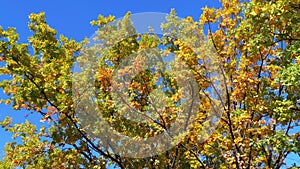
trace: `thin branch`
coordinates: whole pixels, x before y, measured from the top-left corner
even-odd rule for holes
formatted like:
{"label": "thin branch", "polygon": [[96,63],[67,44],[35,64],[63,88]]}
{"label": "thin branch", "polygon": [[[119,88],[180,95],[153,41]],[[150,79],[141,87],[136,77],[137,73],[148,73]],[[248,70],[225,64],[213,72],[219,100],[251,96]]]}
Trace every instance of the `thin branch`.
{"label": "thin branch", "polygon": [[[223,69],[220,70],[222,70],[222,74],[224,79],[223,79],[226,86],[225,87],[226,94],[227,98],[227,109],[226,114],[227,114],[229,130],[231,137],[233,144],[234,142],[235,147],[238,152],[240,151],[238,146],[235,142],[235,137],[233,132],[233,128],[231,119],[230,110],[230,99],[229,90],[228,92],[226,77]],[[208,23],[209,28],[212,41],[213,45],[217,52],[220,57],[221,57],[220,53],[219,52],[215,42],[212,36],[210,23]],[[237,152],[235,151],[234,150],[234,155],[236,167],[239,169],[240,169],[239,162],[239,160],[237,156]]]}

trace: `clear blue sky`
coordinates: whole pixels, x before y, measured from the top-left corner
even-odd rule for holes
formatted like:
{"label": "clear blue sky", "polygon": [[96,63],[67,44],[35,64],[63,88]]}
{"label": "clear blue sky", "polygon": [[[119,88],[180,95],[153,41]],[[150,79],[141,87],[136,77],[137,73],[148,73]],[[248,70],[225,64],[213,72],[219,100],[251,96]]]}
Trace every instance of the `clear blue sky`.
{"label": "clear blue sky", "polygon": [[[1,1],[0,14],[0,25],[5,29],[8,27],[15,27],[20,36],[22,42],[26,42],[31,33],[28,29],[27,25],[29,20],[27,16],[31,13],[36,13],[44,11],[46,14],[47,23],[57,30],[58,34],[63,34],[68,37],[71,37],[79,41],[87,37],[89,37],[97,30],[89,24],[91,20],[97,19],[98,14],[107,15],[114,15],[118,18],[123,16],[126,12],[131,11],[131,13],[152,12],[156,12],[169,13],[172,8],[176,9],[178,16],[181,17],[191,16],[196,20],[198,20],[201,13],[201,8],[206,6],[211,7],[219,7],[220,3],[216,0],[183,0],[161,1],[156,0],[146,1],[114,0],[110,1],[96,0],[79,1],[73,0],[27,0],[7,0]],[[19,123],[24,121],[24,116],[29,112],[21,111],[12,111],[9,106],[4,105],[0,105],[0,120],[2,120],[8,115],[13,117],[15,123]],[[1,139],[0,140],[0,156],[3,155],[3,148],[6,142],[11,140],[11,135],[0,128]],[[36,115],[31,115],[27,118],[39,123],[38,116]],[[2,91],[0,91],[0,99],[5,97]],[[300,159],[296,156],[292,156],[289,158],[294,158],[300,162]],[[0,76],[0,80],[4,78]],[[291,159],[290,162],[295,161]]]}

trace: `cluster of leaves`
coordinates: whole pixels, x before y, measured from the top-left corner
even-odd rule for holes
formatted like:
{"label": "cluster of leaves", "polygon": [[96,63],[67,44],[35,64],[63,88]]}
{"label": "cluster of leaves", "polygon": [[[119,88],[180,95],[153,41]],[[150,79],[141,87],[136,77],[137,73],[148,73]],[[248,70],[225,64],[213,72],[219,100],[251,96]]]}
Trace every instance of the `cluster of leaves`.
{"label": "cluster of leaves", "polygon": [[[199,85],[200,92],[210,87],[212,82],[207,78],[208,70],[207,63],[221,68],[224,97],[219,97],[222,109],[218,110],[219,121],[210,135],[204,136],[203,131],[206,126],[203,122],[211,110],[213,97],[209,91],[199,95],[201,102],[195,121],[188,133],[171,149],[161,154],[145,158],[129,158],[121,156],[110,148],[102,145],[101,140],[94,139],[85,129],[83,123],[75,110],[77,103],[71,99],[80,92],[72,90],[72,69],[79,53],[89,41],[77,42],[62,35],[58,37],[55,30],[47,25],[44,13],[30,15],[29,29],[33,32],[28,44],[18,42],[19,37],[14,28],[3,30],[0,26],[0,61],[6,65],[0,68],[1,75],[9,75],[13,78],[1,81],[0,86],[10,98],[2,101],[9,105],[13,105],[14,110],[24,109],[41,114],[41,120],[50,122],[51,127],[38,129],[30,123],[11,125],[11,119],[8,118],[0,124],[8,131],[14,133],[15,142],[7,143],[5,151],[6,155],[0,162],[0,168],[20,167],[29,168],[105,168],[112,166],[124,168],[278,168],[286,166],[285,159],[291,153],[300,154],[300,135],[298,130],[300,117],[299,91],[300,69],[300,0],[281,0],[273,1],[255,0],[247,2],[221,0],[222,5],[220,9],[204,8],[199,21],[195,21],[190,17],[180,20],[173,10],[167,18],[167,22],[162,25],[165,35],[161,38],[154,34],[137,35],[130,21],[130,12],[117,25],[113,25],[114,17],[100,17],[91,24],[99,28],[94,41],[102,41],[101,46],[95,45],[90,47],[93,56],[102,55],[101,60],[95,60],[99,65],[95,76],[96,100],[99,112],[116,131],[132,137],[145,138],[157,135],[171,126],[177,116],[179,101],[181,97],[179,83],[171,75],[160,71],[139,71],[128,86],[130,106],[145,112],[150,109],[149,102],[151,92],[158,89],[157,83],[163,84],[168,90],[164,90],[166,108],[155,119],[146,123],[139,123],[126,119],[119,110],[123,108],[126,113],[126,107],[119,108],[112,97],[113,72],[128,55],[138,54],[134,61],[135,65],[120,73],[135,71],[144,60],[138,57],[144,50],[165,47],[164,54],[174,53],[188,65]],[[215,60],[207,60],[209,53],[202,52],[206,46],[196,44],[204,40],[204,28],[208,28],[208,41],[216,52]],[[84,66],[90,66],[86,63],[94,60],[80,60]],[[94,120],[92,126],[103,125]],[[95,119],[100,114],[96,113],[90,118]],[[179,34],[186,38],[175,38]],[[217,29],[212,30],[214,24]],[[87,83],[83,80],[80,84]]]}

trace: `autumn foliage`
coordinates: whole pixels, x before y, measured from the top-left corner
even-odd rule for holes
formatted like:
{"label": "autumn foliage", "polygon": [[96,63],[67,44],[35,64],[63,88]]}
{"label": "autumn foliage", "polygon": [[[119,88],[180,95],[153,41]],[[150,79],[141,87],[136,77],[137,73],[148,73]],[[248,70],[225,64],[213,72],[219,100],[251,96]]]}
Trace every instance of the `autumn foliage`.
{"label": "autumn foliage", "polygon": [[[12,119],[8,118],[0,123],[5,130],[13,133],[14,142],[7,143],[5,149],[6,154],[0,162],[0,168],[106,168],[111,167],[126,168],[232,168],[243,169],[300,167],[292,164],[286,164],[286,158],[291,154],[300,154],[300,134],[299,130],[300,114],[300,55],[300,0],[253,0],[246,2],[220,0],[223,6],[218,9],[204,7],[200,19],[188,17],[180,20],[173,9],[167,18],[167,22],[162,24],[165,35],[159,36],[153,33],[132,35],[135,29],[130,23],[130,13],[126,14],[117,26],[111,24],[116,20],[113,16],[104,17],[100,15],[97,20],[90,23],[98,29],[98,34],[103,46],[89,46],[89,49],[101,48],[103,53],[93,53],[104,56],[95,62],[99,64],[94,77],[95,97],[98,112],[85,119],[78,112],[78,103],[73,98],[82,92],[74,90],[73,69],[76,61],[81,66],[86,66],[91,60],[78,59],[83,49],[90,43],[88,39],[81,42],[77,42],[62,35],[58,36],[56,30],[47,25],[44,13],[30,15],[29,28],[32,32],[32,36],[28,38],[28,43],[19,43],[19,36],[14,28],[3,30],[0,26],[0,61],[5,65],[0,68],[0,74],[12,77],[1,82],[0,86],[9,98],[1,101],[16,110],[24,109],[41,115],[41,122],[50,124],[50,127],[37,128],[34,123],[28,121],[23,124],[13,124]],[[145,50],[155,48],[163,49],[164,55],[172,53],[187,65],[197,82],[199,105],[192,124],[188,124],[189,129],[171,149],[153,156],[141,158],[132,158],[119,154],[94,137],[87,130],[92,128],[97,133],[95,126],[103,130],[103,123],[95,120],[101,115],[116,131],[131,137],[145,139],[166,131],[179,118],[180,102],[184,96],[179,79],[187,78],[179,76],[177,80],[171,73],[165,73],[159,68],[154,72],[149,69],[141,71],[138,66],[145,62],[140,56]],[[127,85],[130,106],[121,106],[114,102],[114,71],[124,58],[137,52],[134,62],[137,74]],[[124,118],[130,107],[145,112],[151,109],[151,91],[163,90],[165,99],[159,100],[167,106],[153,119],[140,123]],[[209,74],[214,71],[222,72],[217,80],[223,85],[213,93],[211,89],[214,82]],[[212,131],[206,132],[209,124],[205,122],[212,113],[218,117],[218,121],[213,123]],[[186,38],[175,38],[176,31],[187,32]],[[192,46],[199,41],[206,41],[208,46]],[[125,78],[128,71],[124,66],[124,71],[120,71],[120,76]],[[201,52],[201,51],[210,47],[214,54]],[[168,90],[164,90],[156,85],[158,81]],[[216,103],[221,108],[211,112]],[[88,78],[88,74],[83,74],[81,78]],[[85,80],[76,84],[84,85]],[[90,126],[85,124],[91,122]]]}

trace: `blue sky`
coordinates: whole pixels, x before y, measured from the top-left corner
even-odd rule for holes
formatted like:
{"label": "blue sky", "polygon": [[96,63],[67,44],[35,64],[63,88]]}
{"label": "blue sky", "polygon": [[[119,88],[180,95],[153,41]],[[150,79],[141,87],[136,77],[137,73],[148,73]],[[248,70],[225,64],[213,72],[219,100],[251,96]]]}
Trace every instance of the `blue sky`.
{"label": "blue sky", "polygon": [[[176,9],[178,16],[183,17],[192,16],[194,20],[198,20],[201,13],[201,8],[206,6],[211,7],[219,7],[220,3],[216,0],[183,0],[161,1],[156,0],[146,1],[133,1],[115,0],[111,1],[91,0],[86,1],[56,0],[32,0],[28,1],[12,0],[1,1],[0,16],[0,25],[5,29],[8,27],[15,27],[20,35],[21,42],[26,42],[31,33],[28,29],[27,25],[29,20],[27,16],[31,13],[36,13],[44,11],[46,14],[47,23],[57,30],[58,34],[63,34],[68,37],[71,37],[78,41],[82,40],[86,37],[90,37],[95,32],[96,28],[90,26],[90,21],[96,19],[97,19],[98,14],[106,15],[114,15],[118,18],[123,16],[126,12],[131,11],[131,13],[154,12],[169,13],[172,8]],[[4,105],[0,105],[0,120],[3,120],[7,115],[13,117],[15,123],[23,122],[25,114],[29,112],[19,111],[12,111],[9,106]],[[6,142],[11,140],[11,135],[0,128],[1,139],[0,140],[0,156],[3,155],[3,148]],[[38,122],[38,115],[30,115],[28,119]],[[5,97],[2,91],[0,91],[0,99]],[[296,158],[300,161],[299,157],[293,156],[290,158]]]}

